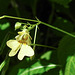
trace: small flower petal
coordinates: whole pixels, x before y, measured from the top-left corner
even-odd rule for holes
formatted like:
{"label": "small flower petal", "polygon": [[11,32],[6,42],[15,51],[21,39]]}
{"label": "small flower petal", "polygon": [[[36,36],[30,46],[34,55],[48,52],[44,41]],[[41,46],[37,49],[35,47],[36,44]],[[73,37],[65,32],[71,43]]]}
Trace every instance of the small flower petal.
{"label": "small flower petal", "polygon": [[11,40],[7,41],[7,46],[11,48],[12,50],[16,50],[20,45],[21,44],[17,41],[15,40]]}
{"label": "small flower petal", "polygon": [[29,46],[25,44],[23,44],[18,54],[18,59],[21,60],[25,57],[23,56],[29,56],[29,57],[34,55],[34,50]]}
{"label": "small flower petal", "polygon": [[29,34],[28,30],[26,29],[22,31],[19,31],[18,33],[19,35],[28,34]]}
{"label": "small flower petal", "polygon": [[11,40],[7,41],[7,46],[11,48],[12,48],[12,49],[9,54],[10,57],[16,55],[18,51],[21,47],[21,44],[19,43],[15,40]]}
{"label": "small flower petal", "polygon": [[17,53],[19,49],[19,48],[16,50],[11,50],[9,54],[10,57],[15,56]]}
{"label": "small flower petal", "polygon": [[24,36],[18,35],[15,37],[17,41],[23,40],[22,39],[22,37]]}

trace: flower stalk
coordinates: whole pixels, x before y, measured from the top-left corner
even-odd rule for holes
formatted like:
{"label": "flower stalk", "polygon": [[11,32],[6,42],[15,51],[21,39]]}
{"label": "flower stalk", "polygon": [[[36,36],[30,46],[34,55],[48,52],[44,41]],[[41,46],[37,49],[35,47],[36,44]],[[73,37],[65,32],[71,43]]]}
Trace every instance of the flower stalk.
{"label": "flower stalk", "polygon": [[[72,34],[59,28],[51,25],[43,22],[41,20],[40,23],[41,24],[45,25],[51,28],[61,32],[66,34],[72,37],[75,37],[75,35]],[[0,17],[0,19],[6,18],[10,18],[15,19],[28,21],[35,22],[40,22],[37,20],[28,19],[16,17],[5,15],[4,15]]]}

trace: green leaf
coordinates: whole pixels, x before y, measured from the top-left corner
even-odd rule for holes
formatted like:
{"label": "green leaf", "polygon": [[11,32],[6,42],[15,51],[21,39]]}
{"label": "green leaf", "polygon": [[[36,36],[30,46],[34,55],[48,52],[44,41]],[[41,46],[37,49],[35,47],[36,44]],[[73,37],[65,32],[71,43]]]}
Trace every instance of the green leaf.
{"label": "green leaf", "polygon": [[0,24],[0,29],[3,30],[7,29],[10,25],[8,22],[4,24]]}
{"label": "green leaf", "polygon": [[70,56],[67,61],[67,62],[65,70],[65,74],[63,75],[74,75],[75,73],[75,56]]}
{"label": "green leaf", "polygon": [[47,52],[41,56],[41,59],[44,59],[49,60],[52,53],[52,51],[49,51]]}
{"label": "green leaf", "polygon": [[5,59],[0,65],[0,73],[1,71],[5,65]]}
{"label": "green leaf", "polygon": [[9,56],[7,55],[2,66],[3,68],[1,72],[1,75],[6,75],[6,71],[7,72],[10,60]]}
{"label": "green leaf", "polygon": [[[12,74],[17,75],[28,75],[28,74],[32,75],[39,74],[43,74],[43,73],[55,68],[60,65],[52,64],[52,62],[50,62],[52,51],[49,51],[47,52],[41,56],[39,60],[36,59],[31,61],[32,60],[27,60],[29,61],[25,60],[21,61],[20,63],[15,66],[11,67],[13,68],[9,67],[12,69],[9,70],[9,74],[7,75],[14,75]],[[56,56],[55,55],[55,57],[56,57]]]}
{"label": "green leaf", "polygon": [[75,66],[74,68],[75,62],[75,58],[74,60],[75,56],[75,38],[73,38],[69,36],[66,36],[60,41],[58,49],[58,53],[59,63],[64,67],[62,68],[66,70],[64,71],[65,75],[74,75],[75,73]]}
{"label": "green leaf", "polygon": [[[37,74],[41,74],[49,70],[57,67],[59,65],[51,64],[52,63],[48,64],[50,63],[48,62],[45,63],[49,65],[42,65],[40,62],[40,60],[36,62],[34,61],[30,61],[28,62],[24,60],[25,61],[23,61],[19,64],[11,68],[11,70],[10,70],[8,75],[14,75],[12,74],[17,75],[28,75],[28,74],[32,75]],[[44,60],[41,61],[46,62]],[[34,63],[34,64],[33,65],[33,63]]]}
{"label": "green leaf", "polygon": [[[34,64],[34,66],[33,64],[29,70],[28,68],[24,70],[25,69],[20,69],[18,75],[28,75],[30,72],[30,75],[37,74],[41,74],[51,69],[56,68],[57,65],[53,64],[48,64],[50,65],[43,66],[38,62]],[[22,70],[23,70],[23,71],[22,72]]]}
{"label": "green leaf", "polygon": [[59,75],[63,75],[63,72],[61,68],[59,71]]}
{"label": "green leaf", "polygon": [[[7,32],[11,32],[9,31],[13,29],[10,27],[10,23],[8,22],[3,23],[5,22],[1,22],[0,27],[0,37],[1,35],[0,39],[0,43],[4,43],[3,42],[4,39],[2,39],[6,37],[5,36],[9,33]],[[1,21],[1,20],[0,19],[0,21]]]}
{"label": "green leaf", "polygon": [[68,4],[73,0],[48,0],[54,2],[58,4],[62,5],[67,8],[68,6],[69,8]]}

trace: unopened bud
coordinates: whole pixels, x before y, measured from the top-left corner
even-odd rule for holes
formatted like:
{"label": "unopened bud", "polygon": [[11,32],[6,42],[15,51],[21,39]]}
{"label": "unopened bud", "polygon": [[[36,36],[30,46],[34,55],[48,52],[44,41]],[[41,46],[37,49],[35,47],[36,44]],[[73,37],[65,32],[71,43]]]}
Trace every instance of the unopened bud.
{"label": "unopened bud", "polygon": [[15,30],[19,29],[21,27],[21,23],[20,22],[16,22],[15,26]]}

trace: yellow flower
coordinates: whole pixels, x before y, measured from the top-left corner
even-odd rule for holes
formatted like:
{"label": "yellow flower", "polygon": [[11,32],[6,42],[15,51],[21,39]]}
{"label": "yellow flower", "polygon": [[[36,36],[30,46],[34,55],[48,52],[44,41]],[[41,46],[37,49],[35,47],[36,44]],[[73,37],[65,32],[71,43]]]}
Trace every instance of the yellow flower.
{"label": "yellow flower", "polygon": [[[25,57],[23,56],[29,56],[29,57],[34,55],[34,50],[30,47],[32,46],[27,46],[31,43],[31,39],[29,38],[31,38],[28,31],[26,29],[17,33],[20,34],[15,37],[17,39],[15,40],[11,40],[7,41],[7,46],[11,48],[12,49],[9,54],[10,57],[15,56],[17,53],[19,51],[18,55],[18,59],[21,60]],[[20,52],[19,50],[20,49]]]}

